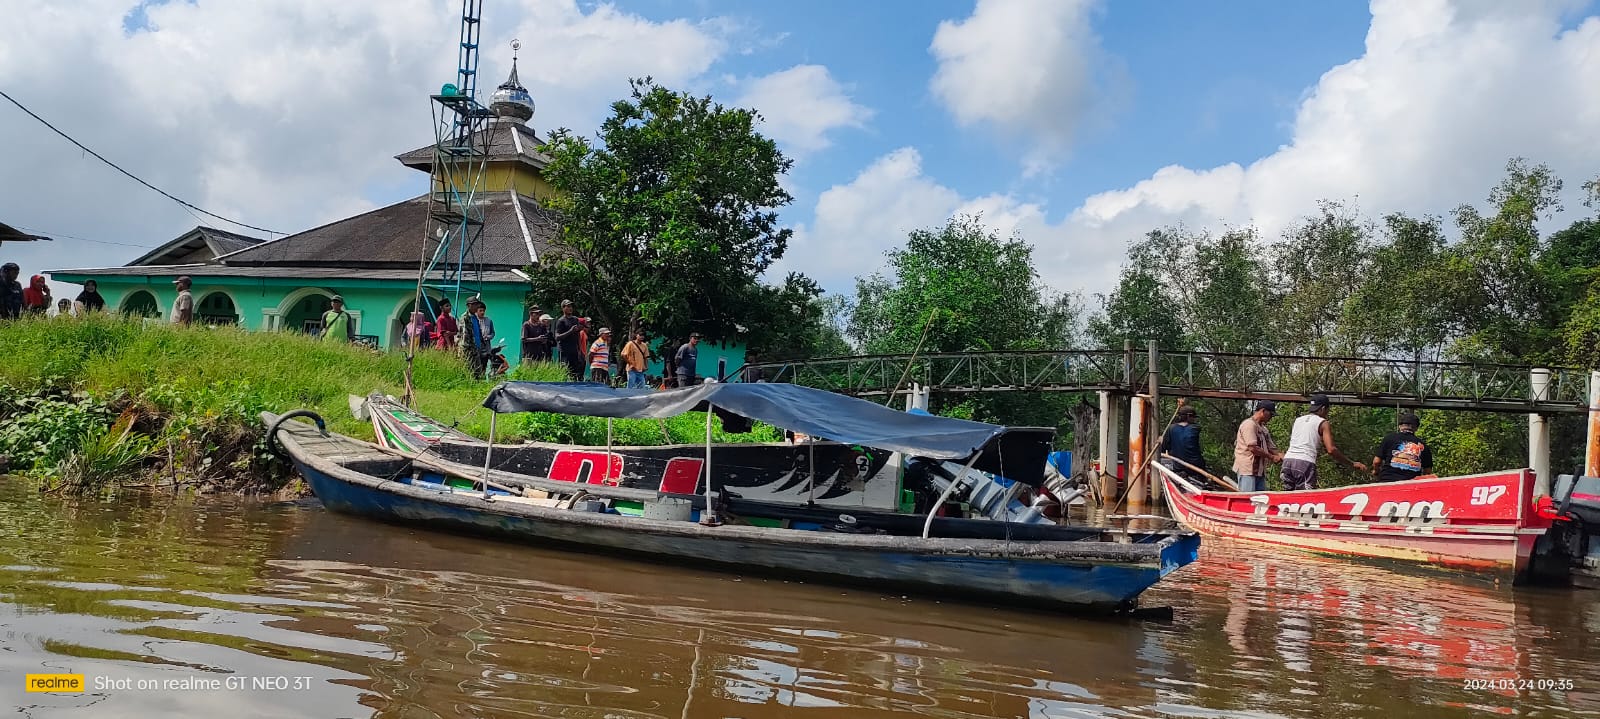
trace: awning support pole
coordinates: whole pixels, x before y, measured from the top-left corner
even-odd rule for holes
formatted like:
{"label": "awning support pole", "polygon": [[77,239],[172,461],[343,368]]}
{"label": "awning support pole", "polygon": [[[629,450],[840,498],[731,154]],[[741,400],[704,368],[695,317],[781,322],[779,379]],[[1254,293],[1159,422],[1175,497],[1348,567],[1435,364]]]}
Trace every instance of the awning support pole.
{"label": "awning support pole", "polygon": [[489,433],[489,440],[485,450],[485,460],[482,479],[483,489],[483,497],[486,501],[490,498],[489,475],[492,452],[496,436],[496,424],[498,412],[491,411],[491,419]]}
{"label": "awning support pole", "polygon": [[975,453],[962,470],[951,482],[937,500],[928,513],[921,536],[925,539],[929,537],[933,520],[936,514],[961,483],[983,453],[980,451]]}
{"label": "awning support pole", "polygon": [[810,476],[808,483],[808,495],[807,506],[814,505],[814,495],[816,475],[815,456],[815,442],[808,439],[808,451],[809,453],[808,466]]}
{"label": "awning support pole", "polygon": [[613,418],[607,418],[606,466],[602,472],[601,484],[605,484],[611,479],[609,472],[613,462],[613,456],[612,452],[613,442]]}
{"label": "awning support pole", "polygon": [[706,526],[719,526],[721,522],[717,516],[713,497],[712,478],[712,441],[714,406],[708,403],[706,414],[705,439],[706,444],[704,465],[705,475],[705,507],[699,524]]}

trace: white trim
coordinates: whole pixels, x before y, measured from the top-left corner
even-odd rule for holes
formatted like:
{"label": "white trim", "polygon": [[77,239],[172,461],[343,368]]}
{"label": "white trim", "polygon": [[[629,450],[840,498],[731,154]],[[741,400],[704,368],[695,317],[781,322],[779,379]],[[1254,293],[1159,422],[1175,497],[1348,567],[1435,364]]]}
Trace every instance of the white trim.
{"label": "white trim", "polygon": [[520,140],[518,128],[514,125],[509,127],[510,133],[513,139],[517,154],[520,155],[524,153],[524,149]]}
{"label": "white trim", "polygon": [[531,282],[531,277],[525,273],[521,270],[516,268],[511,268],[510,272],[522,278],[523,280]]}
{"label": "white trim", "polygon": [[524,216],[521,208],[519,194],[513,189],[509,191],[511,202],[529,255],[531,264],[537,264],[539,260]]}

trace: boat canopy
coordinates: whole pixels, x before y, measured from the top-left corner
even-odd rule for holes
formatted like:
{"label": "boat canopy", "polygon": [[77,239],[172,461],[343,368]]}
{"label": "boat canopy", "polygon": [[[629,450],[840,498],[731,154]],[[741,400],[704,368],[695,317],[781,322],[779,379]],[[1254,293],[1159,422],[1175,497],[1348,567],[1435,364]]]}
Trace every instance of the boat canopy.
{"label": "boat canopy", "polygon": [[916,457],[965,462],[980,454],[974,468],[1037,486],[1043,481],[1044,464],[1055,432],[1053,428],[1012,428],[973,421],[898,411],[875,403],[821,390],[785,383],[713,383],[669,390],[619,389],[596,383],[505,382],[493,389],[482,405],[497,413],[534,411],[609,418],[662,419],[705,408],[706,404],[775,426],[829,440],[893,451]]}

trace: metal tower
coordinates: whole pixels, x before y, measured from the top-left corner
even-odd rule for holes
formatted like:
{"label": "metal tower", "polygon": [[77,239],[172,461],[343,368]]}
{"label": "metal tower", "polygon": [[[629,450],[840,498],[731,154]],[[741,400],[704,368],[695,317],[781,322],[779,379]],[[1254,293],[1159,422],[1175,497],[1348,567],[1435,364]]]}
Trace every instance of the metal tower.
{"label": "metal tower", "polygon": [[[425,289],[432,289],[450,298],[453,307],[463,307],[462,294],[469,296],[479,291],[482,274],[474,249],[484,225],[483,211],[478,195],[482,192],[484,170],[489,151],[490,133],[486,132],[491,112],[477,100],[476,85],[478,71],[482,0],[463,0],[458,53],[458,72],[455,84],[446,84],[430,100],[435,136],[428,208],[421,249],[415,307],[436,323],[438,314]],[[412,404],[411,365],[419,340],[413,336],[408,345],[405,382],[406,404]]]}

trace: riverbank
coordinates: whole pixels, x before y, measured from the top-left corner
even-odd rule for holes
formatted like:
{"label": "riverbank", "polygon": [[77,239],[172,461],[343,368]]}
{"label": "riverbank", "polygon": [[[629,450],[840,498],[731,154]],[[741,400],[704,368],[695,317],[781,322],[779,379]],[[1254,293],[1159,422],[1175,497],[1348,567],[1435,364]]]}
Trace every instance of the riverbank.
{"label": "riverbank", "polygon": [[[0,324],[0,454],[9,456],[10,472],[33,477],[51,491],[83,492],[122,487],[171,487],[256,494],[298,492],[287,467],[267,452],[258,416],[263,411],[314,410],[327,419],[332,430],[370,440],[371,426],[352,417],[347,397],[381,391],[399,396],[403,388],[404,357],[399,353],[322,342],[300,334],[252,332],[226,327],[184,328],[109,315],[80,318],[38,318]],[[463,360],[446,352],[420,352],[413,366],[418,410],[481,438],[488,435],[488,412],[479,406],[494,383],[473,380]],[[497,431],[505,442],[526,439],[579,444],[604,444],[604,419],[524,413],[503,418]],[[617,421],[617,443],[638,445],[704,441],[704,416],[686,415],[662,424],[654,421]],[[559,381],[565,371],[552,363],[515,367],[514,379]],[[752,435],[721,435],[718,441],[757,441],[777,438],[772,428],[759,427]]]}

